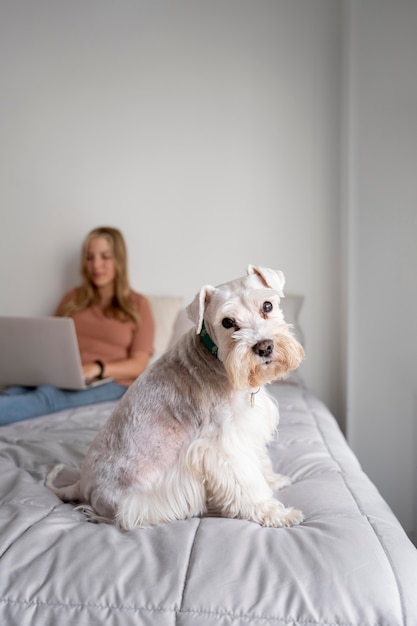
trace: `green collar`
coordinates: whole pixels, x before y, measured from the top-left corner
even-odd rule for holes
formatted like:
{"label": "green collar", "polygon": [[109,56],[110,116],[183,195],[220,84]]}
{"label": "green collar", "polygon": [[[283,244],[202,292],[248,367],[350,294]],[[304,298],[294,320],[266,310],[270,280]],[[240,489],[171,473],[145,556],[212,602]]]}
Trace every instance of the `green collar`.
{"label": "green collar", "polygon": [[218,358],[218,347],[213,341],[207,331],[203,320],[202,324],[202,328],[200,334],[201,339],[204,344],[210,352],[211,354],[217,358]]}

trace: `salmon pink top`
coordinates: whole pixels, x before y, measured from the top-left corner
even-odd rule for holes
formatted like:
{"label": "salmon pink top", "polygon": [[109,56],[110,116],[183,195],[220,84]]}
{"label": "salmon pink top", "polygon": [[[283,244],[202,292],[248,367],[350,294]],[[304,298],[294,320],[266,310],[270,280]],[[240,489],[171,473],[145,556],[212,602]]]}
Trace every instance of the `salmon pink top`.
{"label": "salmon pink top", "polygon": [[[78,340],[82,364],[99,360],[105,363],[127,359],[137,352],[144,352],[152,356],[154,336],[154,320],[149,301],[146,297],[131,290],[130,295],[134,306],[139,315],[140,326],[137,331],[133,322],[119,320],[105,315],[98,305],[94,305],[73,315]],[[66,294],[59,305],[58,309],[75,296],[76,288]],[[117,383],[128,386],[132,383],[133,379],[128,380],[115,380]]]}

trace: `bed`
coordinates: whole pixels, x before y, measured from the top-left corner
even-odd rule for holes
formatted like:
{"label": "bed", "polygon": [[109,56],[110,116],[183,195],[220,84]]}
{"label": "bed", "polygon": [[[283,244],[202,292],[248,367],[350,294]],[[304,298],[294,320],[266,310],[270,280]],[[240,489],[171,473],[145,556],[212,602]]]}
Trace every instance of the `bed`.
{"label": "bed", "polygon": [[[362,470],[329,410],[294,376],[288,382],[270,385],[268,390],[278,399],[281,417],[278,435],[269,447],[275,470],[291,476],[293,483],[279,494],[282,503],[302,509],[306,518],[302,525],[283,529],[263,528],[250,522],[212,517],[194,518],[144,530],[121,532],[111,525],[88,523],[82,511],[61,501],[43,485],[47,472],[57,461],[65,463],[74,475],[94,435],[113,410],[114,403],[102,403],[0,427],[0,624],[7,626],[95,626],[247,626],[417,626],[417,552],[384,500]],[[168,340],[172,324],[167,324],[165,343],[175,341],[175,333],[184,331],[184,317],[173,315],[174,332]],[[293,315],[299,308],[301,300],[293,301]],[[158,350],[167,347],[159,336]]]}

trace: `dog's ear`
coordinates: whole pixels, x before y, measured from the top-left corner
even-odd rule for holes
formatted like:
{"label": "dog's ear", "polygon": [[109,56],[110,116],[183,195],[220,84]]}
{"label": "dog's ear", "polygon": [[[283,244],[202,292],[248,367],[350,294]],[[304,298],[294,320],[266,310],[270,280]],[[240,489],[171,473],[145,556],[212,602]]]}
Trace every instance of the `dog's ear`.
{"label": "dog's ear", "polygon": [[211,295],[215,292],[216,288],[210,285],[206,285],[197,293],[193,301],[186,307],[186,311],[189,318],[197,327],[196,332],[198,335],[201,331],[204,317],[205,310],[208,303]]}
{"label": "dog's ear", "polygon": [[274,270],[269,268],[261,267],[256,267],[250,264],[247,269],[248,275],[252,274],[256,274],[260,279],[265,286],[275,289],[279,294],[280,297],[284,297],[283,289],[285,284],[285,278],[284,273],[280,270]]}

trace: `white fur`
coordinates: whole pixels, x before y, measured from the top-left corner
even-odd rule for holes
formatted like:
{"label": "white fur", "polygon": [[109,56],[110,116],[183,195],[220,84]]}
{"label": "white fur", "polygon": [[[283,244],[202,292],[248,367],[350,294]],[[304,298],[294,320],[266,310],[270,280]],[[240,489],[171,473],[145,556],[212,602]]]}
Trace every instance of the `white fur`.
{"label": "white fur", "polygon": [[[289,526],[302,522],[302,512],[286,507],[273,497],[274,490],[290,484],[289,478],[274,473],[265,447],[276,431],[279,417],[277,404],[265,391],[264,384],[284,375],[299,365],[304,353],[285,322],[279,304],[284,282],[283,273],[249,265],[247,276],[216,287],[204,286],[187,309],[196,326],[196,332],[192,330],[135,381],[95,439],[84,460],[79,481],[67,487],[55,487],[60,465],[49,474],[46,484],[64,500],[79,501],[86,505],[90,519],[113,521],[122,529],[150,526],[206,514],[245,519],[267,526]],[[212,340],[218,345],[218,359],[212,354],[199,335],[204,322]]]}

